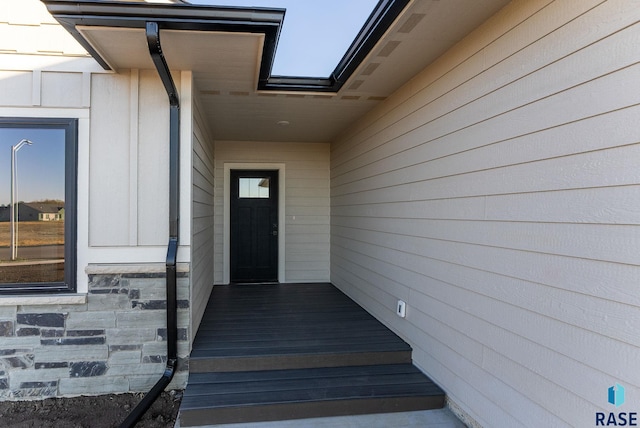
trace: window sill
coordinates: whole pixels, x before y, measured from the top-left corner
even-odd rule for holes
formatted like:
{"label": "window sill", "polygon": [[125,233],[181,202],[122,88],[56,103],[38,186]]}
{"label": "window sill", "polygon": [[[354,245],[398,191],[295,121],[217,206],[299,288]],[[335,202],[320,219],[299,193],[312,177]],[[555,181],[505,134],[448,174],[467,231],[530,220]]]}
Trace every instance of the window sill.
{"label": "window sill", "polygon": [[85,304],[87,301],[87,294],[71,294],[57,295],[53,295],[35,295],[31,296],[21,295],[12,295],[0,296],[0,306],[33,305],[76,305]]}

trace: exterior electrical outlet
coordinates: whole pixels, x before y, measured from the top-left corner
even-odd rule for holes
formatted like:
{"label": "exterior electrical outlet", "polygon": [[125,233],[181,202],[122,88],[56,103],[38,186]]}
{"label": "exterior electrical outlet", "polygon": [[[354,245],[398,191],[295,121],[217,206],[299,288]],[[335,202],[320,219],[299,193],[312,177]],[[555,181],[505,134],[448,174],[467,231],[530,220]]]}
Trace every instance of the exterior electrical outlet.
{"label": "exterior electrical outlet", "polygon": [[398,300],[397,306],[397,310],[396,312],[399,317],[405,318],[406,314],[406,304],[404,301],[400,300]]}

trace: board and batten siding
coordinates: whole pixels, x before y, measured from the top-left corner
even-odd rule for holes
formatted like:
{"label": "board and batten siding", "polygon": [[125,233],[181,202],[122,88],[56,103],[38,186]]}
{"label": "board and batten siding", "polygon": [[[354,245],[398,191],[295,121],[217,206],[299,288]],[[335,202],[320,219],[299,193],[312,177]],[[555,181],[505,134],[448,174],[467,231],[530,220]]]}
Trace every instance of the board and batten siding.
{"label": "board and batten siding", "polygon": [[[86,218],[88,214],[88,194],[87,190],[89,153],[88,144],[90,126],[91,88],[91,78],[105,72],[84,50],[66,30],[60,26],[48,12],[44,4],[36,0],[2,0],[0,4],[0,116],[7,118],[67,118],[78,119],[78,196],[77,212],[78,226],[77,255],[78,271],[77,292],[88,291],[88,280],[83,270],[88,262]],[[2,169],[9,167],[3,164]]]}
{"label": "board and batten siding", "polygon": [[168,226],[168,192],[169,128],[158,124],[168,124],[169,113],[161,82],[154,70],[129,70],[115,74],[95,75],[92,80],[92,95],[94,100],[91,111],[90,192],[90,212],[89,231],[90,245],[100,247],[151,245],[166,246]]}
{"label": "board and batten siding", "polygon": [[215,265],[215,283],[223,284],[224,247],[223,243],[224,225],[223,209],[224,203],[224,163],[263,164],[285,164],[285,255],[285,279],[287,283],[302,282],[327,282],[329,278],[329,144],[321,143],[290,143],[217,141],[215,147],[216,176]]}
{"label": "board and batten siding", "polygon": [[[169,230],[169,107],[167,95],[155,70],[123,70],[116,74],[97,74],[91,78],[91,115],[89,177],[89,244],[91,261],[97,263],[165,262]],[[191,141],[192,137],[191,72],[176,72],[175,82],[180,89],[181,105],[181,125],[180,182],[191,183]],[[189,247],[191,238],[190,221],[181,221],[180,226],[180,248],[177,261],[186,263],[189,259]],[[180,218],[191,218],[191,187],[183,188],[180,193]]]}
{"label": "board and batten siding", "polygon": [[[193,106],[193,133],[192,144],[193,148],[192,199],[192,230],[191,263],[192,310],[191,331],[196,332],[205,310],[214,282],[214,210],[215,172],[213,140],[202,112],[200,103],[195,99]],[[191,335],[192,342],[195,335]]]}
{"label": "board and batten siding", "polygon": [[[166,123],[167,97],[158,77],[150,71],[124,70],[119,74],[105,72],[48,13],[39,0],[1,0],[0,5],[0,116],[36,118],[78,118],[77,213],[77,294],[4,296],[0,300],[0,367],[0,400],[37,399],[85,394],[122,393],[148,391],[166,368],[166,311],[162,301],[165,297],[165,263],[168,237],[166,167],[168,163],[168,127],[158,126],[161,121]],[[177,348],[180,362],[170,388],[184,389],[188,376],[189,336],[189,303],[188,259],[191,222],[182,223],[177,283],[179,336]],[[190,182],[191,72],[174,73],[183,100],[181,137],[184,142],[181,155],[183,182]],[[181,203],[181,217],[190,219],[191,205]],[[181,191],[182,200],[191,201],[191,187]],[[52,329],[56,329],[56,340],[50,340]],[[25,363],[11,364],[12,359]]]}
{"label": "board and batten siding", "polygon": [[[453,408],[484,427],[595,426],[595,412],[640,411],[640,9],[637,0],[531,0],[512,2],[340,136],[331,146],[331,281],[411,343],[415,362],[446,390]],[[618,410],[607,402],[607,389],[618,382],[627,388],[627,404]],[[407,318],[394,315],[398,298],[407,302]]]}

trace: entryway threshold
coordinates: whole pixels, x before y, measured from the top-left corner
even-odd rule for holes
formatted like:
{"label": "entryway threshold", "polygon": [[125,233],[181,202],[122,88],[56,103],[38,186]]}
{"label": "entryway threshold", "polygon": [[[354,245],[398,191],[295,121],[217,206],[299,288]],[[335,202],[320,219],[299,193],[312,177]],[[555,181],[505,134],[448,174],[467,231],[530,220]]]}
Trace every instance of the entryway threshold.
{"label": "entryway threshold", "polygon": [[277,285],[281,284],[277,281],[257,281],[255,282],[232,282],[228,285],[234,286],[238,286],[257,285]]}

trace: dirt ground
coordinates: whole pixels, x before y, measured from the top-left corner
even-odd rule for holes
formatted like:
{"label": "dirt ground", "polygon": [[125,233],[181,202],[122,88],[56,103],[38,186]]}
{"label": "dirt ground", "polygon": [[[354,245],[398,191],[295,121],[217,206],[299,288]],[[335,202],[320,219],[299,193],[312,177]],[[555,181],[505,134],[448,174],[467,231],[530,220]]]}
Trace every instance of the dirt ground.
{"label": "dirt ground", "polygon": [[[9,222],[0,222],[0,283],[51,282],[64,282],[64,262],[56,263],[56,259],[64,258],[63,252],[64,238],[64,221],[41,221],[39,222],[19,222],[18,246],[20,250],[18,253],[19,261],[24,263],[12,264],[8,262],[10,255],[9,249],[10,235]],[[49,262],[42,264],[40,259],[49,259]]]}
{"label": "dirt ground", "polygon": [[[27,428],[103,428],[118,427],[142,398],[142,394],[118,394],[87,397],[63,398],[54,398],[38,401],[0,402],[0,427]],[[174,427],[182,396],[181,391],[172,391],[163,393],[137,424],[136,428]]]}
{"label": "dirt ground", "polygon": [[[28,222],[22,221],[18,223],[18,240],[17,244],[21,247],[26,246],[53,245],[60,245],[64,244],[64,221],[38,221]],[[10,243],[10,222],[0,222],[0,247],[8,247]]]}
{"label": "dirt ground", "polygon": [[36,283],[41,282],[60,282],[64,281],[64,263],[52,263],[48,264],[34,264],[11,266],[10,265],[0,266],[0,274],[2,278],[0,282],[7,283],[19,283],[32,282]]}

